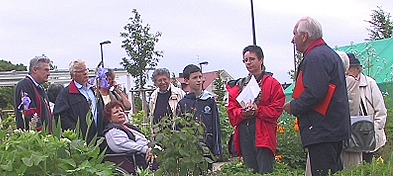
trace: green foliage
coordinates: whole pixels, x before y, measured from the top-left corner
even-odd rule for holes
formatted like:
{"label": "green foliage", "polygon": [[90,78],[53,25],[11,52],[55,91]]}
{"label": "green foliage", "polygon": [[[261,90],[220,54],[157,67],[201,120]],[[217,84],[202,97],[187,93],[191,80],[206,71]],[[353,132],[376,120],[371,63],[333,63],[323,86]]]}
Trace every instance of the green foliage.
{"label": "green foliage", "polygon": [[253,170],[245,166],[244,162],[237,161],[226,165],[221,166],[221,170],[216,172],[213,174],[211,175],[221,176],[225,176],[229,175],[234,176],[256,176],[261,174],[259,174],[253,173]]}
{"label": "green foliage", "polygon": [[218,110],[219,114],[221,129],[221,137],[222,149],[222,153],[223,153],[220,159],[222,161],[226,161],[228,160],[230,156],[228,152],[228,145],[227,145],[231,134],[234,130],[234,129],[230,124],[226,108],[223,104],[224,103],[217,103]]}
{"label": "green foliage", "polygon": [[68,138],[62,138],[61,136],[60,119],[56,125],[54,121],[52,134],[49,134],[48,129],[44,128],[41,132],[15,130],[7,134],[7,130],[0,130],[0,176],[27,175],[109,175],[113,175],[112,171],[116,165],[110,162],[102,163],[104,155],[100,151],[100,145],[104,139],[102,138],[98,139],[94,138],[89,145],[80,135],[71,131],[66,131],[62,134]]}
{"label": "green foliage", "polygon": [[338,172],[333,175],[338,176],[348,176],[346,175],[355,176],[375,176],[382,175],[380,176],[387,175],[392,175],[393,171],[393,154],[392,156],[391,154],[389,159],[385,161],[381,158],[376,159],[374,158],[372,162],[373,163],[366,163],[359,165],[353,167],[352,169],[348,170],[343,170]]}
{"label": "green foliage", "polygon": [[0,71],[9,71],[13,70],[20,71],[25,71],[27,70],[27,66],[25,66],[22,64],[12,64],[10,61],[0,60]]}
{"label": "green foliage", "polygon": [[132,120],[131,124],[135,126],[145,135],[147,139],[150,139],[150,133],[151,135],[150,128],[150,123],[144,124],[143,121],[144,116],[145,118],[145,113],[142,109],[141,111],[138,111],[138,112],[131,115],[132,116]]}
{"label": "green foliage", "polygon": [[285,163],[291,168],[300,168],[305,170],[306,158],[306,151],[302,147],[302,145],[300,137],[299,128],[296,121],[295,122],[295,117],[286,113],[282,113],[284,114],[280,117],[280,121],[278,124],[277,139],[277,143],[276,158]]}
{"label": "green foliage", "polygon": [[216,72],[217,76],[217,77],[213,82],[214,87],[213,92],[214,93],[218,96],[217,99],[218,102],[222,102],[223,101],[226,94],[225,84],[226,83],[222,80],[221,75],[223,71],[221,70],[220,70]]}
{"label": "green foliage", "polygon": [[[154,140],[153,145],[157,145],[162,147],[163,150],[153,149],[153,151],[157,156],[157,160],[160,164],[160,169],[154,174],[161,175],[171,175],[175,176],[192,175],[203,175],[207,174],[208,164],[213,162],[210,158],[206,157],[206,154],[211,155],[210,151],[204,143],[202,142],[204,130],[203,123],[195,120],[193,120],[193,114],[188,113],[183,117],[163,117],[159,123],[155,125],[153,131],[157,131],[157,133],[153,134]],[[174,125],[182,126],[178,130],[174,130]]]}
{"label": "green foliage", "polygon": [[171,83],[176,87],[180,86],[178,84],[178,80],[177,82],[176,76],[174,72],[173,71],[171,76],[172,76],[171,80],[172,78],[172,82]]}
{"label": "green foliage", "polygon": [[9,129],[13,130],[16,129],[15,116],[14,114],[11,115],[6,118],[2,119],[1,118],[0,130],[4,130]]}
{"label": "green foliage", "polygon": [[137,77],[135,84],[136,88],[143,88],[146,83],[147,76],[146,72],[148,69],[156,67],[158,63],[160,57],[162,57],[163,53],[162,51],[155,51],[155,45],[158,41],[161,35],[161,31],[154,34],[149,33],[150,29],[150,25],[143,26],[141,15],[134,8],[132,12],[134,15],[134,17],[130,17],[128,23],[123,27],[124,31],[120,33],[120,37],[124,38],[121,47],[124,48],[129,58],[123,57],[121,63],[124,67],[133,77]]}
{"label": "green foliage", "polygon": [[14,92],[14,87],[16,86],[10,86],[12,87],[7,86],[9,87],[0,87],[0,108],[5,109],[13,109],[13,102],[14,96],[13,98]]}
{"label": "green foliage", "polygon": [[390,13],[386,12],[382,10],[382,7],[377,6],[378,10],[372,10],[371,19],[372,20],[365,20],[365,22],[369,23],[371,28],[366,28],[369,32],[369,40],[377,40],[381,39],[390,38],[392,37],[393,27],[393,22],[390,18]]}

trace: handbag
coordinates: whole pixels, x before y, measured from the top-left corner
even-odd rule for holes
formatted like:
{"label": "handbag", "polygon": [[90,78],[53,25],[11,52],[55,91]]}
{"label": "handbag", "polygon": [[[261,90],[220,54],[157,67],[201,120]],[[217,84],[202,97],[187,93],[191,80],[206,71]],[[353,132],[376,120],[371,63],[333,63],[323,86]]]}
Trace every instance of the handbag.
{"label": "handbag", "polygon": [[374,150],[376,146],[375,132],[374,128],[374,124],[371,118],[369,114],[368,116],[363,102],[361,99],[361,106],[363,114],[362,116],[351,116],[351,134],[350,139],[346,142],[344,144],[344,151],[357,152],[370,152]]}

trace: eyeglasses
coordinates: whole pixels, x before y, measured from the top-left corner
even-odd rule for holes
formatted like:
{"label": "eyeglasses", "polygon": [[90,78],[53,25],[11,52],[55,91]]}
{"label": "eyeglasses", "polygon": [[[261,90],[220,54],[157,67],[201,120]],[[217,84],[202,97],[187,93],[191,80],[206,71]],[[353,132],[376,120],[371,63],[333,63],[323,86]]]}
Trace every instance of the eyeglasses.
{"label": "eyeglasses", "polygon": [[73,72],[77,73],[82,73],[89,72],[89,69],[87,68],[82,70],[76,71]]}
{"label": "eyeglasses", "polygon": [[245,63],[249,61],[250,62],[252,62],[257,59],[253,57],[248,57],[250,58],[246,58],[241,61],[244,63]]}

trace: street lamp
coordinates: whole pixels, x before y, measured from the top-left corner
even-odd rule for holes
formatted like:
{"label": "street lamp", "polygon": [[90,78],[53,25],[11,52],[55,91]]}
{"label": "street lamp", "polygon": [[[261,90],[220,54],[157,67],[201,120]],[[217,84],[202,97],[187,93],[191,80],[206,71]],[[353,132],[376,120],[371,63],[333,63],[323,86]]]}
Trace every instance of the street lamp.
{"label": "street lamp", "polygon": [[203,77],[202,65],[208,65],[208,61],[202,61],[204,62],[200,62],[199,65],[201,70],[203,82],[202,80],[202,90],[204,90],[204,85],[205,79]]}
{"label": "street lamp", "polygon": [[107,40],[105,41],[104,41],[100,43],[101,55],[101,62],[100,63],[102,67],[104,67],[103,56],[103,49],[102,45],[107,44],[111,44],[111,41]]}

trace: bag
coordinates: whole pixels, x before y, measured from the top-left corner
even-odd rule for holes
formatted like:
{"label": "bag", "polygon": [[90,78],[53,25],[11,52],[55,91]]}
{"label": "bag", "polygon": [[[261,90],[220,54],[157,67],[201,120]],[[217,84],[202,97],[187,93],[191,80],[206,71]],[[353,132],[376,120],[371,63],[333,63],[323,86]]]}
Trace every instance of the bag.
{"label": "bag", "polygon": [[344,151],[357,152],[370,152],[374,150],[376,146],[376,141],[375,136],[374,125],[372,121],[370,120],[370,116],[351,116],[351,135],[349,140],[344,145]]}
{"label": "bag", "polygon": [[228,153],[232,156],[238,156],[237,152],[234,150],[234,138],[233,140],[234,136],[234,131],[233,131],[230,136],[230,137],[228,141]]}

